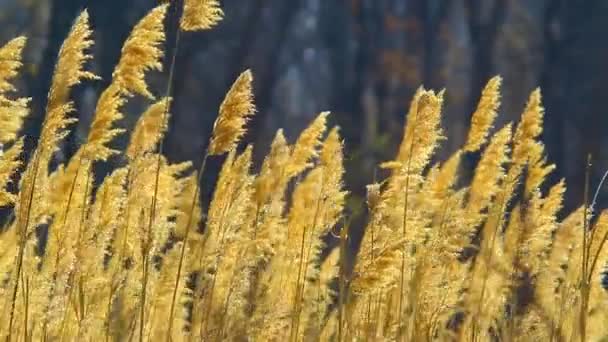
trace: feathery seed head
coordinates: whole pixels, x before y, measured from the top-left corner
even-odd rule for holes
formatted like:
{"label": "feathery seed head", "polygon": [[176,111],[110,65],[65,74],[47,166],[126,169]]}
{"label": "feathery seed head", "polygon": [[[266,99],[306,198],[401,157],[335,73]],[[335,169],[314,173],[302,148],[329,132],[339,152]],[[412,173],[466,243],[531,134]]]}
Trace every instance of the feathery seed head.
{"label": "feathery seed head", "polygon": [[494,121],[497,115],[497,110],[500,105],[500,87],[503,79],[499,76],[495,76],[489,80],[483,91],[476,110],[473,114],[471,120],[471,124],[464,150],[470,152],[478,151],[485,142]]}
{"label": "feathery seed head", "polygon": [[440,126],[441,120],[441,109],[443,102],[443,91],[437,93],[419,88],[415,94],[408,112],[405,129],[405,133],[399,148],[398,154],[395,160],[383,163],[379,166],[386,169],[403,170],[409,166],[409,172],[414,173],[420,172],[428,163],[440,140],[444,138],[442,134],[442,130]]}
{"label": "feathery seed head", "polygon": [[16,90],[14,86],[10,82],[18,73],[18,69],[22,67],[21,57],[22,51],[27,41],[26,37],[22,37],[14,38],[3,46],[0,50],[0,93],[10,92]]}
{"label": "feathery seed head", "polygon": [[547,159],[544,152],[544,145],[540,142],[535,142],[529,145],[528,160],[528,171],[525,183],[525,194],[527,197],[531,196],[536,189],[543,183],[546,178],[555,168],[555,164],[547,164]]}
{"label": "feathery seed head", "polygon": [[[198,183],[197,171],[186,177],[184,188],[177,199],[176,208],[178,213],[177,213],[175,233],[178,238],[183,238],[185,235],[187,230],[197,227],[201,219],[199,196],[196,196],[198,191],[197,181]],[[192,210],[192,203],[194,197],[194,210]],[[194,215],[191,218],[190,215]]]}
{"label": "feathery seed head", "polygon": [[120,96],[120,86],[113,82],[100,96],[97,105],[95,113],[95,117],[91,125],[86,144],[83,148],[85,149],[84,156],[91,160],[106,160],[112,155],[119,152],[106,146],[114,137],[124,132],[124,129],[112,128],[114,122],[121,119],[123,115],[119,110],[125,102],[124,98]]}
{"label": "feathery seed head", "polygon": [[324,179],[322,168],[316,167],[307,173],[302,182],[298,183],[294,190],[292,204],[288,215],[289,235],[294,251],[301,235],[296,232],[306,228],[308,222],[312,221],[311,213],[316,210],[317,203],[320,199],[322,187],[322,183]]}
{"label": "feathery seed head", "polygon": [[0,144],[5,144],[16,139],[17,135],[21,128],[25,117],[29,114],[29,110],[28,105],[31,99],[27,98],[19,98],[15,100],[11,100],[0,94]]}
{"label": "feathery seed head", "polygon": [[319,157],[320,165],[323,171],[322,188],[323,193],[322,208],[324,223],[321,225],[325,228],[332,228],[342,213],[345,197],[347,192],[343,190],[343,176],[345,172],[343,164],[343,146],[338,132],[340,128],[334,127],[330,132],[325,140],[321,149]]}
{"label": "feathery seed head", "polygon": [[563,195],[566,191],[566,187],[565,180],[561,179],[558,183],[551,187],[547,196],[543,204],[543,209],[551,212],[556,213],[561,209],[563,200]]}
{"label": "feathery seed head", "polygon": [[16,196],[6,191],[6,187],[11,181],[12,177],[15,172],[22,164],[20,157],[23,149],[23,137],[14,143],[11,147],[0,156],[0,207],[6,206],[15,203]]}
{"label": "feathery seed head", "polygon": [[219,114],[214,124],[212,135],[208,151],[209,155],[217,155],[225,153],[235,148],[239,141],[246,131],[244,127],[250,116],[254,114],[255,110],[255,106],[253,102],[252,83],[252,74],[250,70],[246,70],[236,80],[226,95],[220,107]]}
{"label": "feathery seed head", "polygon": [[433,192],[438,198],[442,198],[448,195],[448,192],[452,187],[456,181],[459,169],[462,152],[461,150],[458,150],[442,165],[438,172],[437,179],[433,185]]}
{"label": "feathery seed head", "polygon": [[29,114],[28,104],[29,98],[20,98],[13,100],[6,97],[5,93],[17,90],[10,82],[13,78],[17,76],[18,70],[22,65],[21,58],[21,54],[26,41],[26,37],[19,37],[10,41],[0,49],[0,144],[5,144],[15,139],[23,123],[24,118]]}
{"label": "feathery seed head", "polygon": [[150,70],[162,70],[161,59],[163,55],[162,45],[165,38],[163,22],[168,5],[164,4],[155,8],[139,21],[123,45],[120,59],[113,73],[112,82],[100,96],[85,148],[84,156],[91,160],[105,160],[112,155],[118,152],[106,146],[114,137],[124,132],[124,129],[112,128],[113,123],[123,118],[123,114],[119,111],[126,101],[125,96],[131,96],[137,94],[150,98],[154,98],[147,88],[145,80],[145,73]]}
{"label": "feathery seed head", "polygon": [[84,65],[86,61],[92,59],[92,55],[87,51],[93,46],[93,41],[91,38],[92,31],[89,26],[89,17],[88,13],[85,9],[75,21],[68,36],[63,43],[59,52],[58,57],[48,98],[47,111],[51,111],[67,102],[69,97],[69,93],[72,87],[78,84],[85,79],[99,79],[99,77],[88,71],[84,70]]}
{"label": "feathery seed head", "polygon": [[329,115],[329,112],[322,112],[317,117],[300,135],[292,149],[290,161],[287,167],[286,175],[290,178],[300,173],[306,169],[312,166],[311,160],[319,155],[317,149],[321,142],[321,138],[326,129],[327,116]]}
{"label": "feathery seed head", "polygon": [[321,164],[330,172],[343,172],[343,145],[340,139],[339,131],[339,127],[332,128],[324,142],[319,155],[319,159]]}
{"label": "feathery seed head", "polygon": [[92,32],[89,27],[88,21],[89,17],[88,13],[85,9],[78,17],[72,27],[59,52],[48,97],[45,119],[40,137],[40,144],[44,147],[42,155],[43,163],[47,163],[50,156],[57,148],[57,143],[67,135],[65,129],[70,125],[78,120],[74,118],[68,118],[67,115],[74,110],[73,104],[69,99],[69,94],[72,88],[83,80],[88,79],[98,79],[99,77],[88,71],[84,70],[84,65],[86,61],[92,58],[88,51],[93,44],[91,37]]}
{"label": "feathery seed head", "polygon": [[500,189],[500,181],[504,176],[505,171],[503,166],[508,160],[509,143],[511,140],[511,130],[512,125],[508,124],[497,132],[491,140],[490,143],[483,153],[476,169],[469,191],[469,209],[476,212],[486,207],[491,199]]}
{"label": "feathery seed head", "polygon": [[515,132],[513,140],[514,144],[512,160],[513,164],[518,165],[523,165],[528,161],[530,152],[536,142],[535,140],[542,132],[544,109],[541,102],[541,90],[538,88],[531,93],[528,101]]}
{"label": "feathery seed head", "polygon": [[265,158],[260,173],[256,178],[254,182],[254,193],[256,201],[259,205],[265,204],[270,197],[275,193],[281,193],[282,189],[283,179],[285,178],[284,173],[285,166],[289,159],[290,153],[289,148],[282,129],[279,129],[276,134],[271,145],[269,154]]}
{"label": "feathery seed head", "polygon": [[184,7],[180,25],[181,29],[185,31],[193,31],[209,29],[218,24],[223,18],[224,14],[221,8],[218,0],[184,0]]}
{"label": "feathery seed head", "polygon": [[169,5],[165,4],[155,8],[139,21],[124,44],[121,53],[121,57],[113,73],[113,82],[119,84],[121,91],[128,95],[137,94],[144,96],[150,99],[155,98],[148,89],[145,80],[145,73],[150,70],[162,71],[162,64],[161,60],[164,54],[162,48],[165,38],[164,27],[163,22]]}
{"label": "feathery seed head", "polygon": [[41,151],[41,157],[45,162],[49,161],[51,156],[58,148],[58,142],[65,138],[69,133],[67,127],[79,120],[76,118],[70,118],[66,117],[66,114],[72,112],[74,109],[74,105],[72,101],[69,101],[63,104],[47,110],[46,118],[43,127],[39,144],[44,148]]}
{"label": "feathery seed head", "polygon": [[139,119],[131,136],[131,140],[126,152],[127,157],[132,160],[138,156],[151,151],[155,148],[156,144],[161,140],[163,135],[167,128],[169,113],[166,112],[171,101],[171,99],[165,97],[148,107],[148,108]]}
{"label": "feathery seed head", "polygon": [[[236,158],[234,163],[232,173],[233,171],[233,176],[236,176],[236,178],[241,178],[239,177],[249,174],[249,170],[251,166],[253,145],[247,145],[244,151]],[[239,179],[240,182],[243,179]]]}

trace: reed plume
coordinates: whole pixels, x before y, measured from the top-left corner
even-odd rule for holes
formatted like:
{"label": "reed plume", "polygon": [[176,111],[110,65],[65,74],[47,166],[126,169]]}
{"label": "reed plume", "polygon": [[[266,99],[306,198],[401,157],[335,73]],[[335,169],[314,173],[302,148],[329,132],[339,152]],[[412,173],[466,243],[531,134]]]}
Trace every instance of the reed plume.
{"label": "reed plume", "polygon": [[496,76],[489,80],[482,92],[481,96],[476,109],[471,118],[471,124],[467,139],[464,148],[465,151],[474,152],[478,150],[482,146],[486,139],[497,115],[497,110],[500,104],[500,86],[502,82],[502,78],[500,76]]}
{"label": "reed plume", "polygon": [[216,155],[225,153],[235,148],[236,145],[245,132],[244,126],[249,118],[255,111],[255,107],[253,103],[252,84],[252,76],[251,71],[246,70],[236,80],[226,95],[220,107],[218,116],[213,127],[212,137],[209,144],[208,151],[209,155]]}
{"label": "reed plume", "polygon": [[23,139],[19,139],[6,151],[0,156],[0,206],[4,206],[13,205],[17,199],[16,195],[7,191],[7,186],[12,180],[12,176],[16,173],[18,168],[22,166],[23,162],[20,158],[23,148]]}
{"label": "reed plume", "polygon": [[137,157],[149,152],[153,151],[167,128],[169,116],[165,114],[165,110],[172,100],[168,98],[164,98],[149,106],[148,108],[141,116],[136,124],[131,136],[131,140],[127,149],[126,154],[129,159],[133,160]]}
{"label": "reed plume", "polygon": [[215,0],[185,0],[183,12],[180,24],[181,29],[185,31],[190,31],[207,30],[218,24],[223,18],[224,14],[220,6],[219,1]]}
{"label": "reed plume", "polygon": [[164,54],[162,48],[165,38],[163,23],[167,10],[168,4],[156,7],[138,22],[125,42],[121,51],[121,57],[113,73],[113,83],[118,85],[118,88],[127,95],[138,94],[153,100],[154,97],[148,89],[145,79],[146,72],[153,70],[162,71],[162,65],[161,60]]}
{"label": "reed plume", "polygon": [[87,11],[83,11],[75,21],[69,34],[63,43],[58,56],[47,101],[46,114],[39,140],[41,148],[39,147],[43,165],[47,164],[51,155],[58,148],[58,144],[68,133],[65,129],[78,119],[67,116],[74,110],[73,102],[69,100],[69,95],[72,88],[85,80],[95,80],[100,78],[91,72],[84,69],[85,63],[93,57],[88,52],[94,43],[91,38],[92,32],[89,26],[89,16]]}
{"label": "reed plume", "polygon": [[17,89],[10,83],[18,74],[18,70],[22,67],[21,57],[22,51],[26,43],[26,37],[18,37],[5,44],[0,50],[0,144],[6,144],[16,139],[25,118],[29,113],[28,106],[30,99],[24,98],[11,99],[7,97],[7,93],[13,92]]}
{"label": "reed plume", "polygon": [[312,166],[311,160],[319,155],[317,149],[321,142],[321,135],[325,132],[327,119],[329,112],[322,112],[317,117],[300,135],[292,148],[290,160],[285,171],[288,177],[292,177]]}

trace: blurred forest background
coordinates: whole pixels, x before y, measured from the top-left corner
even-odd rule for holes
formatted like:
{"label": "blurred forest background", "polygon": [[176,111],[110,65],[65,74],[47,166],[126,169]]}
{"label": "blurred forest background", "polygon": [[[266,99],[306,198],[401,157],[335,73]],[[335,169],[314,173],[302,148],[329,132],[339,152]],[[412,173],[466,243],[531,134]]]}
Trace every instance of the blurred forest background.
{"label": "blurred forest background", "polygon": [[[166,140],[166,153],[173,162],[191,159],[198,163],[221,99],[237,75],[246,68],[253,69],[258,113],[251,125],[247,140],[256,143],[257,158],[264,155],[275,131],[282,127],[292,141],[320,110],[332,110],[332,122],[341,126],[347,149],[348,188],[355,194],[353,208],[363,197],[366,184],[374,179],[376,163],[392,158],[401,138],[404,116],[414,91],[421,84],[434,89],[446,88],[445,127],[448,138],[438,156],[445,157],[463,144],[472,112],[485,82],[496,73],[504,77],[502,105],[498,125],[518,118],[530,92],[538,85],[542,88],[546,110],[545,141],[551,161],[559,165],[553,180],[565,177],[569,185],[567,207],[582,202],[586,155],[590,152],[595,160],[591,187],[595,187],[608,164],[608,153],[601,148],[607,144],[608,74],[608,1],[598,0],[222,0],[227,18],[213,31],[185,35],[178,53],[171,124]],[[86,135],[98,94],[110,81],[112,68],[118,59],[120,46],[136,21],[158,2],[154,0],[0,0],[1,42],[23,33],[29,38],[20,90],[33,98],[33,112],[26,128],[32,145],[39,132],[47,92],[57,52],[75,17],[85,7],[90,12],[95,42],[93,68],[104,80],[83,85],[77,91],[80,122],[64,148],[67,156]],[[157,94],[163,95],[167,80],[165,72],[151,77]],[[132,125],[142,109],[135,104],[129,107],[125,127]],[[173,32],[168,24],[168,51],[171,52]]]}

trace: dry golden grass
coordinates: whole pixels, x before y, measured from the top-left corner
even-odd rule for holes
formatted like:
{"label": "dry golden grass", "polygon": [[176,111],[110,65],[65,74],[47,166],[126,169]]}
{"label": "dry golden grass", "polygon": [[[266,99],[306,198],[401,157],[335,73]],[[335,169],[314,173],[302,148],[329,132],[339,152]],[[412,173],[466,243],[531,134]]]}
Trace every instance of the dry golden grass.
{"label": "dry golden grass", "polygon": [[[396,158],[380,165],[391,172],[386,179],[368,186],[368,221],[352,272],[345,267],[349,227],[344,216],[343,145],[337,126],[327,131],[328,112],[321,113],[292,145],[278,131],[258,174],[252,172],[252,146],[237,149],[248,119],[255,112],[251,71],[245,71],[233,84],[221,106],[204,158],[226,155],[207,213],[201,213],[199,187],[205,166],[193,172],[191,163],[170,164],[162,154],[162,139],[169,121],[171,88],[158,100],[144,79],[148,70],[162,70],[165,6],[156,7],[136,25],[126,43],[110,84],[100,96],[88,139],[67,163],[49,171],[49,163],[73,121],[66,115],[74,109],[69,93],[75,84],[98,77],[84,69],[92,42],[86,11],[78,17],[59,54],[39,143],[28,163],[21,161],[23,143],[18,133],[28,110],[28,99],[8,99],[19,69],[24,38],[16,38],[0,49],[0,140],[5,150],[0,159],[0,206],[14,206],[14,219],[0,230],[0,337],[8,341],[192,340],[277,341],[356,341],[497,340],[598,341],[606,338],[607,294],[600,284],[607,261],[608,212],[595,212],[588,203],[559,221],[565,183],[543,184],[554,166],[547,163],[542,142],[543,111],[540,90],[533,91],[519,123],[492,130],[500,101],[500,77],[492,78],[481,95],[466,144],[443,163],[430,163],[444,136],[440,127],[443,93],[419,88],[407,114],[403,140]],[[186,1],[180,28],[184,30],[209,29],[220,21],[223,14],[216,0]],[[135,95],[151,102],[137,123],[125,152],[108,147],[115,137],[126,133],[113,125],[122,118],[121,107]],[[94,164],[123,152],[127,162],[96,185]],[[469,184],[457,185],[461,159],[466,152],[481,154]],[[12,193],[7,186],[18,172],[22,177]]]}

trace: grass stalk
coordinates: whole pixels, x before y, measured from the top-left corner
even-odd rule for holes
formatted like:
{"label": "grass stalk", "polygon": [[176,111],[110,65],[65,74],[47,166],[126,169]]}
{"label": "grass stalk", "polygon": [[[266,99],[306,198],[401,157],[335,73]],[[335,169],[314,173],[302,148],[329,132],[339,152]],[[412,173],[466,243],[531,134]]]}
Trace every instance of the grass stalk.
{"label": "grass stalk", "polygon": [[199,172],[198,177],[190,207],[190,210],[187,223],[183,241],[181,248],[180,255],[176,277],[172,295],[172,299],[170,308],[169,323],[166,338],[168,342],[171,338],[177,293],[179,288],[182,271],[188,240],[193,223],[194,211],[196,208],[196,203],[198,199],[200,191],[200,187],[205,169],[208,156],[209,154],[205,153]]}
{"label": "grass stalk", "polygon": [[338,315],[338,342],[342,342],[344,337],[344,324],[345,314],[344,310],[346,302],[346,256],[347,241],[349,233],[348,230],[349,230],[348,225],[344,219],[342,228],[340,231],[340,236],[339,251],[340,255],[339,262],[339,280]]}
{"label": "grass stalk", "polygon": [[[27,231],[29,226],[30,217],[38,172],[40,159],[39,153],[35,152],[34,159],[32,183],[30,190],[30,192],[25,194],[25,213],[22,214],[23,207],[21,207],[17,220],[17,226],[19,229],[20,240],[19,241],[19,249],[16,264],[16,271],[15,284],[13,288],[11,300],[11,305],[9,317],[9,325],[7,338],[7,342],[11,341],[13,329],[14,313],[16,302],[19,285],[19,280],[21,276],[23,261],[27,235]],[[24,221],[24,224],[20,224]]]}
{"label": "grass stalk", "polygon": [[[416,139],[416,134],[417,130],[413,129],[411,131],[413,135],[410,145],[409,150],[405,172],[405,182],[403,211],[402,232],[403,238],[405,238],[407,231],[407,218],[408,210],[409,188],[411,167],[412,157],[414,150]],[[399,290],[398,313],[398,317],[397,321],[398,327],[398,333],[397,338],[400,340],[403,335],[403,328],[401,322],[403,308],[405,275],[406,251],[407,244],[404,243],[402,253],[400,275]],[[411,124],[415,129],[421,109],[417,107],[412,123],[407,122],[409,126]]]}
{"label": "grass stalk", "polygon": [[[203,323],[201,326],[203,330],[205,337],[208,332],[208,328],[209,314],[211,313],[217,276],[221,270],[220,267],[223,257],[222,259],[223,254],[218,250],[215,262],[216,270],[213,275],[209,292],[208,306],[206,311],[203,317]],[[226,234],[227,228],[224,228],[224,222],[226,214],[231,207],[233,202],[234,202],[238,193],[235,190],[227,205],[223,208],[221,216],[218,225],[218,229],[221,233],[219,244],[220,248],[224,245],[225,236]]]}
{"label": "grass stalk", "polygon": [[29,312],[29,278],[26,276],[22,275],[25,279],[22,281],[23,287],[22,292],[23,290],[24,298],[24,318],[23,329],[24,341],[28,341]]}
{"label": "grass stalk", "polygon": [[[75,176],[72,182],[64,215],[61,231],[66,231],[68,217],[76,185],[78,181],[78,177],[83,164],[82,158],[83,157],[79,156],[78,165]],[[74,287],[71,283],[73,282],[74,270],[70,270],[70,273],[68,277],[68,284],[69,286],[66,298],[68,302],[71,300],[72,292]],[[65,328],[65,323],[66,323],[69,310],[68,310],[66,304],[66,308],[63,315],[61,323],[61,332],[63,337],[63,332]],[[81,227],[79,227],[77,237],[76,254],[76,258],[78,255],[78,250],[80,241],[81,231]],[[58,252],[55,265],[59,265],[58,264],[60,257]],[[83,211],[84,209],[84,201],[86,201],[86,195],[85,193],[83,203]],[[88,179],[86,182],[86,191],[88,191]],[[88,162],[86,167],[88,172],[89,169]]]}
{"label": "grass stalk", "polygon": [[591,155],[588,155],[585,171],[585,179],[583,205],[584,209],[583,214],[582,246],[582,250],[581,271],[582,269],[580,290],[581,292],[581,304],[579,316],[579,327],[580,339],[582,342],[586,341],[586,323],[589,292],[589,282],[587,277],[589,264],[589,249],[591,244],[588,240],[588,201],[591,165]]}
{"label": "grass stalk", "polygon": [[[180,26],[180,15],[179,9],[181,2],[177,1],[173,6],[174,10],[175,28],[175,35],[174,48],[171,59],[165,95],[168,99],[172,96],[173,88],[173,82],[175,70],[177,55],[179,48],[181,31]],[[155,213],[156,215],[156,207],[162,158],[164,150],[164,140],[162,136],[159,140],[158,153],[153,196],[152,200],[151,211],[148,230],[152,229]],[[166,118],[168,115],[171,101],[166,101],[161,122],[166,122]],[[142,296],[142,311],[140,314],[140,321],[143,320],[144,316],[143,312],[145,305],[145,293]],[[170,323],[170,328],[167,334],[169,340],[170,338],[173,320],[171,318]],[[142,338],[141,333],[143,329],[144,322],[142,321],[140,327],[140,342]],[[147,282],[147,275],[146,273],[143,290],[145,291],[145,286]],[[173,316],[174,306],[173,302],[171,310],[171,316]],[[186,244],[184,243],[182,250],[182,255]],[[147,274],[147,266],[144,270]],[[179,275],[177,275],[178,281],[179,283]],[[145,255],[145,259],[149,258]]]}
{"label": "grass stalk", "polygon": [[[486,263],[491,266],[493,259],[495,242],[503,218],[503,214],[506,208],[507,204],[507,198],[508,194],[503,194],[500,203],[499,210],[497,214],[497,220],[490,239],[489,252],[489,259]],[[480,298],[477,304],[475,314],[471,317],[478,317],[481,311],[483,303],[483,299],[485,295],[489,273],[487,266],[482,279],[482,286],[480,294]],[[476,341],[477,335],[477,320],[473,318],[472,322],[471,333],[471,340],[472,342]],[[478,256],[483,258],[483,255]],[[473,275],[472,279],[476,278]],[[508,181],[507,184],[511,184]]]}
{"label": "grass stalk", "polygon": [[[323,182],[316,202],[316,206],[310,233],[310,238],[306,254],[306,258],[304,258],[303,252],[306,229],[303,233],[301,250],[300,267],[298,271],[298,279],[296,283],[296,292],[295,313],[294,317],[295,321],[294,342],[296,340],[299,334],[299,327],[302,304],[306,281],[309,260],[317,222],[321,206],[321,198],[324,192]],[[300,288],[300,272],[302,272],[302,284]],[[292,328],[294,325],[292,321]],[[302,266],[304,270],[301,270]]]}

